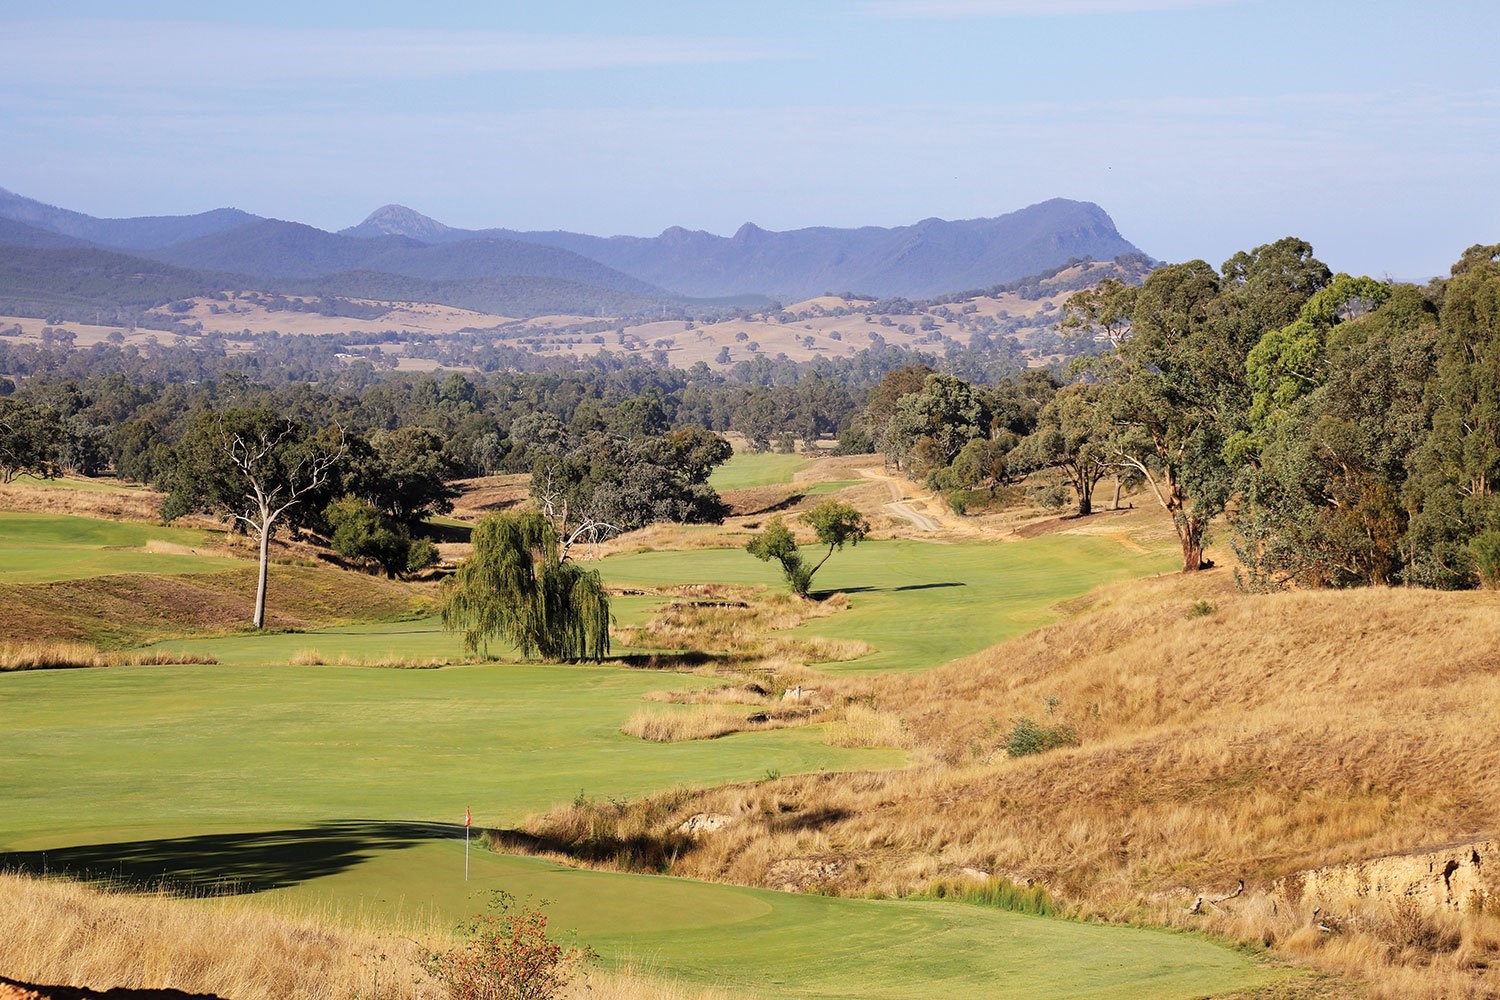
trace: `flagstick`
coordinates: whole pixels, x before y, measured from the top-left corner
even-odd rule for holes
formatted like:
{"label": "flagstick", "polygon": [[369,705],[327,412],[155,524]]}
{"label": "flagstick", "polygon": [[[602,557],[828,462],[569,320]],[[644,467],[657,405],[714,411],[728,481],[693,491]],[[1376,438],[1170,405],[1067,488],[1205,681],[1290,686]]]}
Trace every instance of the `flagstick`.
{"label": "flagstick", "polygon": [[465,829],[465,881],[469,881],[469,841],[470,837],[469,826],[466,822]]}

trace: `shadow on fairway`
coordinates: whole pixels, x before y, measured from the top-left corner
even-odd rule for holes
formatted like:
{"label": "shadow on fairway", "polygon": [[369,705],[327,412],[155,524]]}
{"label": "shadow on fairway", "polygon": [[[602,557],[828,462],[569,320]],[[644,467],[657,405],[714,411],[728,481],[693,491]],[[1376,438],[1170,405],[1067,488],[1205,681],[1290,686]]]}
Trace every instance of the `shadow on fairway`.
{"label": "shadow on fairway", "polygon": [[967,583],[954,581],[904,585],[895,587],[882,587],[860,586],[841,588],[837,590],[818,591],[811,594],[814,599],[823,600],[837,593],[853,594],[858,593],[894,593],[958,587],[965,587]]}
{"label": "shadow on fairway", "polygon": [[7,986],[26,991],[32,991],[52,1000],[222,1000],[217,994],[194,994],[175,989],[136,989],[116,987],[101,991],[67,986],[36,984],[0,976],[0,986]]}
{"label": "shadow on fairway", "polygon": [[36,876],[54,875],[126,888],[148,888],[195,896],[241,895],[285,887],[344,871],[381,852],[397,850],[438,839],[462,838],[463,828],[457,825],[347,820],[328,822],[305,828],[266,832],[206,835],[169,839],[80,846],[0,855],[0,870],[16,870]]}

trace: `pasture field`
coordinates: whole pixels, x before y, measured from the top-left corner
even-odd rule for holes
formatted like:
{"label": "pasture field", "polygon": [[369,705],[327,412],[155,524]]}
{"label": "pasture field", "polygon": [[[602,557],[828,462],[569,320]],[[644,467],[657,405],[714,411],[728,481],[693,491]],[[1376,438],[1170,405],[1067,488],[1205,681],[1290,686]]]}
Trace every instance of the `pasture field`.
{"label": "pasture field", "polygon": [[245,560],[197,551],[217,549],[216,535],[202,530],[62,515],[0,511],[0,583],[42,583],[128,573],[184,574],[240,569],[248,565]]}
{"label": "pasture field", "polygon": [[710,485],[721,492],[787,483],[791,483],[796,472],[810,464],[811,460],[796,454],[738,452],[722,465],[715,469],[709,479]]}
{"label": "pasture field", "polygon": [[[851,596],[851,610],[804,625],[788,634],[865,641],[876,647],[876,652],[856,660],[822,665],[825,670],[891,671],[925,669],[978,651],[1061,617],[1054,606],[1108,582],[1170,571],[1178,559],[1169,546],[1128,546],[1115,538],[1077,535],[1049,535],[1013,542],[937,543],[913,540],[867,541],[835,553],[814,579],[814,592],[843,591]],[[606,582],[615,587],[718,582],[785,588],[779,569],[738,549],[660,551],[610,556],[600,564]],[[802,554],[816,563],[827,549],[806,546]]]}

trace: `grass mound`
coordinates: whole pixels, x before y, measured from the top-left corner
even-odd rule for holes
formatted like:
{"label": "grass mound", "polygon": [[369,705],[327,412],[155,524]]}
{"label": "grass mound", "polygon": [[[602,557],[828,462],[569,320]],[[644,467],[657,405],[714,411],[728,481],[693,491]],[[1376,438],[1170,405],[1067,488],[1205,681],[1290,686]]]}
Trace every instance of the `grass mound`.
{"label": "grass mound", "polygon": [[[0,604],[9,612],[0,619],[0,640],[23,641],[37,636],[117,647],[138,645],[167,637],[234,630],[248,626],[256,585],[254,568],[207,574],[173,575],[134,573],[33,584],[0,584]],[[406,585],[368,576],[318,567],[274,566],[271,572],[267,624],[272,629],[306,628],[358,619],[389,618],[409,612],[414,604],[414,592]]]}

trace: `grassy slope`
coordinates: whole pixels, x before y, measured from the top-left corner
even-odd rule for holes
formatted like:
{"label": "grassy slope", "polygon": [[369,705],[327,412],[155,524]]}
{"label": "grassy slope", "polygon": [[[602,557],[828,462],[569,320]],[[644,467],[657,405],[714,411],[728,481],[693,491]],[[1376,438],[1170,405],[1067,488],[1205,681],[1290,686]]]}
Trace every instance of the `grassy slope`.
{"label": "grassy slope", "polygon": [[[1500,919],[1469,910],[1422,917],[1422,907],[1443,899],[1443,871],[1416,857],[1410,896],[1395,878],[1367,897],[1336,889],[1330,897],[1272,896],[1274,879],[1303,870],[1492,839],[1500,823],[1500,660],[1500,594],[1448,594],[1402,589],[1248,595],[1237,592],[1227,571],[1119,585],[1095,595],[1086,613],[920,675],[870,677],[869,710],[896,718],[922,767],[849,779],[804,776],[680,797],[667,808],[640,802],[618,821],[641,839],[669,838],[676,825],[697,812],[732,814],[735,823],[681,852],[670,871],[683,876],[779,885],[793,859],[807,868],[834,857],[841,867],[815,883],[842,894],[909,891],[973,868],[1042,883],[1097,914],[1132,914],[1274,944],[1288,954],[1368,977],[1372,996],[1426,998],[1494,995],[1486,970],[1500,961]],[[1082,745],[1016,759],[1006,756],[1006,732],[1020,715],[1075,727]],[[589,824],[594,818],[571,808],[530,826],[541,837]],[[1232,891],[1240,878],[1247,884],[1243,897],[1189,914],[1196,893],[1214,898]]]}
{"label": "grassy slope", "polygon": [[[217,544],[213,535],[206,531],[47,514],[0,512],[0,583],[40,583],[126,573],[188,574],[243,568],[244,561],[218,555],[194,554],[186,549],[204,549]],[[147,546],[152,543],[183,551],[149,551]]]}
{"label": "grassy slope", "polygon": [[[538,861],[474,852],[472,881],[463,882],[459,817],[467,804],[481,824],[502,825],[577,793],[628,797],[681,782],[719,784],[781,771],[893,763],[891,752],[838,750],[822,744],[813,730],[749,734],[706,743],[650,745],[617,734],[625,708],[663,677],[604,668],[512,665],[417,671],[324,667],[170,667],[38,673],[6,678],[0,688],[18,754],[0,782],[0,796],[10,803],[0,836],[27,868],[108,872],[146,881],[166,875],[210,892],[226,880],[294,899],[331,901],[393,917],[457,919],[482,906],[489,888],[557,901],[552,916],[614,959],[644,961],[696,981],[760,988],[791,996],[984,996],[1001,975],[1035,976],[1065,958],[1078,968],[1065,982],[1042,976],[1033,996],[1190,996],[1263,978],[1245,959],[1190,938],[1068,925],[963,906],[822,899],[682,881],[578,871]],[[231,637],[217,652],[243,657],[248,639]]]}
{"label": "grassy slope", "polygon": [[[870,541],[834,554],[814,579],[815,590],[843,590],[852,596],[852,608],[848,612],[803,626],[799,634],[866,641],[878,648],[874,654],[846,663],[824,665],[828,670],[918,670],[964,656],[1057,619],[1056,603],[1082,594],[1101,583],[1171,570],[1174,559],[1165,548],[1140,553],[1111,538],[1052,535],[1019,542],[944,544],[915,541]],[[783,587],[779,571],[736,548],[685,552],[662,551],[610,557],[601,564],[606,581],[617,586],[675,583],[722,582]],[[817,560],[824,552],[805,547],[804,556]]]}
{"label": "grassy slope", "polygon": [[[256,586],[253,560],[221,554],[220,536],[210,531],[51,513],[0,512],[0,606],[7,608],[0,620],[0,641],[77,640],[113,647],[141,644],[165,637],[242,629],[247,626]],[[274,628],[307,628],[332,623],[403,616],[413,607],[415,594],[408,586],[321,566],[272,564],[270,576],[267,623]]]}
{"label": "grassy slope", "polygon": [[120,480],[108,478],[91,478],[71,475],[54,478],[44,479],[27,474],[18,476],[12,481],[12,485],[19,487],[25,486],[46,489],[125,494],[136,494],[148,492],[147,487],[125,483]]}

